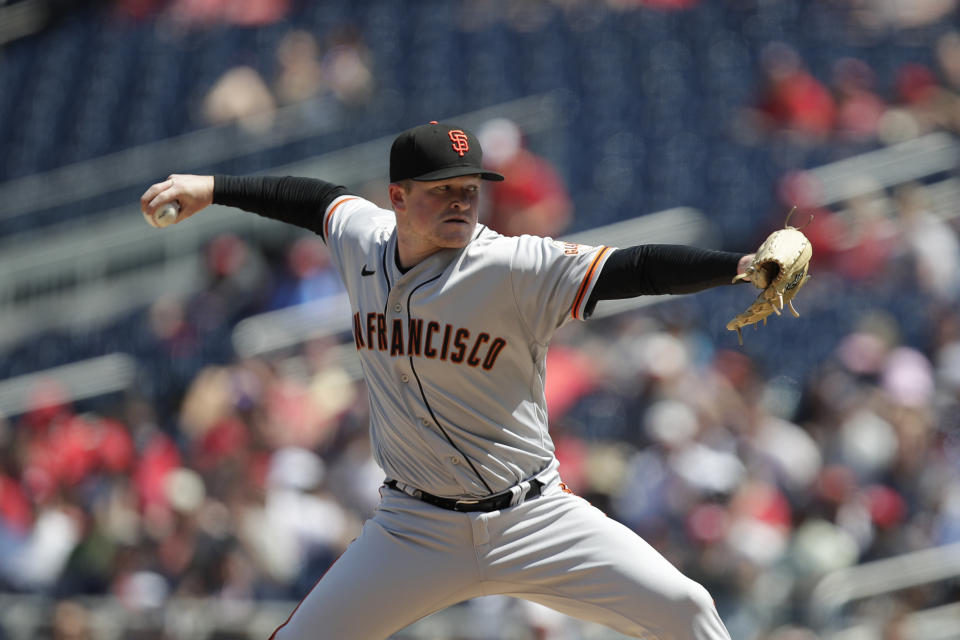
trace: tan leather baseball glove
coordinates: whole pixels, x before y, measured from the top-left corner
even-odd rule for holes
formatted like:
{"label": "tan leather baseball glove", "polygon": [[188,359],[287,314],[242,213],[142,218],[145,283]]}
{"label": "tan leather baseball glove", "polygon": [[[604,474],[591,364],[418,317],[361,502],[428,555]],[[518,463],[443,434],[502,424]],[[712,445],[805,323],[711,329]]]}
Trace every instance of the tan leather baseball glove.
{"label": "tan leather baseball glove", "polygon": [[800,229],[790,226],[789,221],[796,208],[795,206],[786,217],[785,228],[774,232],[760,245],[752,262],[745,272],[736,276],[733,281],[749,280],[758,288],[763,290],[750,307],[727,323],[726,329],[737,331],[739,343],[743,344],[741,328],[747,325],[756,325],[762,320],[765,325],[768,316],[773,313],[779,314],[786,304],[795,317],[800,317],[791,300],[809,278],[808,269],[812,253],[812,245]]}

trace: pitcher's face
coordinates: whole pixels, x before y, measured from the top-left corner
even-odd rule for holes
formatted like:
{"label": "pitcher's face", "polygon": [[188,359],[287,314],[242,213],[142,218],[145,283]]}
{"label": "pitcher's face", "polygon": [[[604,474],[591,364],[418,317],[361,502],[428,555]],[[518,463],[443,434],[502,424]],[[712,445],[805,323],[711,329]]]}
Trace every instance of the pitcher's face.
{"label": "pitcher's face", "polygon": [[[389,185],[390,196],[397,218],[398,245],[411,249],[417,261],[441,249],[462,248],[471,240],[478,220],[478,200],[482,181],[479,176],[470,175],[435,181],[409,181],[407,190],[400,184]],[[401,248],[401,261],[405,257]]]}

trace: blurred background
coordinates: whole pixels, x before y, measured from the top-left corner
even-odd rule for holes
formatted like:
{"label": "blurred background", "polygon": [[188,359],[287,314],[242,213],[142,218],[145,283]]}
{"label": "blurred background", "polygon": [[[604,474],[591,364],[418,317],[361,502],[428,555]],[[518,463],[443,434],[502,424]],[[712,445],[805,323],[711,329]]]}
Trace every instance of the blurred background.
{"label": "blurred background", "polygon": [[[164,232],[149,228],[138,211],[140,193],[172,172],[321,176],[386,205],[387,148],[397,131],[431,120],[456,121],[480,133],[488,162],[511,179],[485,193],[483,220],[498,230],[608,243],[679,242],[749,252],[798,205],[793,219],[814,240],[813,277],[795,301],[801,317],[774,317],[740,345],[724,324],[755,297],[746,286],[600,306],[594,319],[562,328],[547,363],[550,424],[566,484],[639,534],[711,591],[734,639],[743,640],[930,640],[960,638],[960,247],[957,240],[960,41],[956,0],[323,0],[0,0],[0,640],[236,640],[268,637],[350,541],[375,505],[382,475],[369,456],[366,395],[349,330],[344,293],[320,239],[300,229],[218,207]],[[567,640],[621,637],[517,601],[484,597],[430,617],[394,636],[411,640]]]}

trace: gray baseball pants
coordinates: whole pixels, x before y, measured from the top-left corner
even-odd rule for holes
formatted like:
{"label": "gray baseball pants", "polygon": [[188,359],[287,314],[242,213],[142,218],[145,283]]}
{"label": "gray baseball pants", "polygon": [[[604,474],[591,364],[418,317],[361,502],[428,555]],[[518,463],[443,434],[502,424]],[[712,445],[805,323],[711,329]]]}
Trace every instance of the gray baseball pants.
{"label": "gray baseball pants", "polygon": [[381,640],[432,613],[468,599],[498,593],[534,601],[571,616],[605,625],[625,635],[652,640],[729,640],[729,636],[706,589],[686,577],[641,538],[582,499],[566,490],[553,473],[540,496],[511,508],[493,512],[461,513],[432,506],[396,490],[381,488],[382,499],[374,516],[365,523],[361,533],[273,636],[272,640]]}

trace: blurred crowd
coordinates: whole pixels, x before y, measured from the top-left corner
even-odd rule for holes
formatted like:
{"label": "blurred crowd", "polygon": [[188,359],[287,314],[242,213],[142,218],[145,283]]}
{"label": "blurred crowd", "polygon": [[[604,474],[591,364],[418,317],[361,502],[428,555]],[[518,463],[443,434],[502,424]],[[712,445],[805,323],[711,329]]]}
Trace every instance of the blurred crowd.
{"label": "blurred crowd", "polygon": [[760,82],[754,104],[744,111],[738,125],[740,140],[755,143],[767,143],[771,136],[788,138],[791,142],[805,144],[833,144],[839,147],[878,142],[888,145],[912,139],[932,131],[960,132],[960,33],[949,31],[938,37],[931,47],[934,54],[930,63],[916,61],[900,63],[895,69],[889,87],[884,86],[876,70],[863,60],[853,56],[838,57],[831,65],[829,77],[821,78],[814,75],[795,47],[778,40],[765,45],[760,57]]}
{"label": "blurred crowd", "polygon": [[323,45],[308,30],[292,29],[283,36],[276,49],[274,69],[268,75],[247,64],[239,64],[224,71],[207,91],[202,100],[202,122],[207,125],[221,125],[235,122],[244,130],[253,134],[265,134],[271,130],[278,109],[289,105],[312,106],[307,117],[318,117],[329,102],[354,108],[367,103],[373,91],[374,81],[370,51],[355,28],[345,25],[333,30]]}

